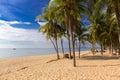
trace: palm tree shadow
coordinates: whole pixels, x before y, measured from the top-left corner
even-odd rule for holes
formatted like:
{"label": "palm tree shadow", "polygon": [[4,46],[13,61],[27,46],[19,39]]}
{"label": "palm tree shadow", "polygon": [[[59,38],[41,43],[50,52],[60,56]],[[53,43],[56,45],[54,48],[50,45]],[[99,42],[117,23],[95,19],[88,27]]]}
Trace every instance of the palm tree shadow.
{"label": "palm tree shadow", "polygon": [[79,65],[76,67],[105,67],[116,66],[120,66],[120,64],[114,64],[112,65],[83,65],[79,66]]}
{"label": "palm tree shadow", "polygon": [[[82,56],[81,59],[84,60],[116,60],[120,58],[117,56]],[[101,67],[114,66],[120,66],[120,64],[110,64],[108,65],[79,65],[76,67]]]}
{"label": "palm tree shadow", "polygon": [[83,57],[80,59],[86,60],[108,60],[119,59],[119,57],[117,56],[82,56]]}

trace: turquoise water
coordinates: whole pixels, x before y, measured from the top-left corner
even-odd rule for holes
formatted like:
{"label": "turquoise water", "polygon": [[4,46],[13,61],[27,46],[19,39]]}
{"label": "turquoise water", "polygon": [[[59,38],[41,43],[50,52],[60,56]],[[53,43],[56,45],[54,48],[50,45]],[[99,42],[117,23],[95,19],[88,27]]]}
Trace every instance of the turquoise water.
{"label": "turquoise water", "polygon": [[[18,57],[31,56],[43,55],[54,54],[56,53],[54,49],[52,48],[16,48],[16,50],[15,50],[12,48],[0,48],[0,58],[14,58]],[[85,47],[80,49],[82,50],[80,51],[85,51],[90,49]],[[68,52],[68,50],[66,47],[65,52]],[[60,48],[59,51],[60,52],[62,52]],[[78,51],[77,48],[76,51]]]}

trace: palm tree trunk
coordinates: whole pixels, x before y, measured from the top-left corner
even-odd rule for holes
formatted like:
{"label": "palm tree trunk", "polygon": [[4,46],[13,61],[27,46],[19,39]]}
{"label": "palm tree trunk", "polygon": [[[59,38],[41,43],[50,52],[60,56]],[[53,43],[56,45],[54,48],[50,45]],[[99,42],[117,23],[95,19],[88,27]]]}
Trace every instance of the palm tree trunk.
{"label": "palm tree trunk", "polygon": [[71,50],[71,44],[70,39],[70,35],[67,29],[68,40],[68,44],[69,48],[70,59],[72,59]]}
{"label": "palm tree trunk", "polygon": [[112,55],[114,50],[112,47]]}
{"label": "palm tree trunk", "polygon": [[112,54],[112,44],[110,39],[109,50],[109,54]]}
{"label": "palm tree trunk", "polygon": [[101,55],[103,55],[103,45],[101,43]]}
{"label": "palm tree trunk", "polygon": [[115,7],[115,11],[117,24],[118,28],[118,32],[119,44],[119,56],[120,54],[120,14],[118,4],[116,4]]}
{"label": "palm tree trunk", "polygon": [[[50,40],[52,43],[57,54],[57,59],[59,59],[59,55],[57,46],[55,44],[51,38],[50,39]],[[55,40],[55,41],[57,45],[57,40]]]}
{"label": "palm tree trunk", "polygon": [[111,52],[113,56],[113,44],[111,39],[110,42],[111,40],[110,48],[111,46]]}
{"label": "palm tree trunk", "polygon": [[54,47],[54,48],[56,52],[56,47],[52,39],[50,37],[50,40],[52,43]]}
{"label": "palm tree trunk", "polygon": [[95,53],[95,46],[93,42],[92,44],[92,50],[93,56]]}
{"label": "palm tree trunk", "polygon": [[65,23],[67,32],[68,38],[68,43],[69,49],[70,59],[72,59],[71,50],[71,44],[70,39],[69,26],[69,16],[68,18],[67,13],[66,10],[64,15],[65,17]]}
{"label": "palm tree trunk", "polygon": [[61,44],[63,55],[64,58],[64,50],[63,43],[63,39],[61,37]]}
{"label": "palm tree trunk", "polygon": [[76,67],[76,63],[75,54],[75,47],[74,34],[72,24],[72,20],[69,12],[68,17],[69,15],[69,21],[68,19],[69,23],[69,29],[71,36],[72,46],[73,58],[73,66]]}
{"label": "palm tree trunk", "polygon": [[57,55],[57,59],[60,59],[59,54],[57,41],[57,36],[55,37],[56,49]]}
{"label": "palm tree trunk", "polygon": [[109,48],[109,54],[111,54],[111,45]]}
{"label": "palm tree trunk", "polygon": [[79,59],[80,57],[80,38],[79,40]]}
{"label": "palm tree trunk", "polygon": [[78,49],[77,39],[75,42],[76,44],[76,48]]}
{"label": "palm tree trunk", "polygon": [[73,57],[73,66],[76,67],[76,63],[75,54],[74,42],[74,38],[73,33],[71,30],[71,35],[72,45]]}

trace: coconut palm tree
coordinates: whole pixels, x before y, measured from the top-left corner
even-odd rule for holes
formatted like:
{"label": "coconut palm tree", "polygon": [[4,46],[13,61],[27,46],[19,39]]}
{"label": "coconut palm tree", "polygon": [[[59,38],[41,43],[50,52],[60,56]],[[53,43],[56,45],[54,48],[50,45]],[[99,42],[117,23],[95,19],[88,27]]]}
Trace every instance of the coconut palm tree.
{"label": "coconut palm tree", "polygon": [[112,11],[115,13],[117,26],[118,31],[119,43],[119,55],[120,53],[120,0],[107,0],[107,5],[109,10],[109,8],[114,10]]}
{"label": "coconut palm tree", "polygon": [[60,38],[61,45],[63,56],[64,59],[64,51],[63,38],[67,37],[66,36],[66,30],[63,22],[60,27],[61,27],[61,31],[58,35],[58,38]]}
{"label": "coconut palm tree", "polygon": [[102,33],[102,29],[104,29],[101,27],[105,26],[105,22],[104,17],[105,19],[104,13],[105,15],[104,11],[103,7],[104,9],[104,4],[99,0],[92,0],[94,1],[88,0],[88,11],[87,11],[89,18],[88,16],[88,20],[92,23],[90,24],[88,29],[90,30],[89,33],[90,31],[89,38],[89,42],[93,43],[92,44],[92,49],[91,49],[94,55],[95,53],[95,46],[96,42],[100,44],[101,48],[101,54],[104,54],[102,53],[103,47],[102,49],[103,45],[103,42],[100,40],[103,38],[100,38],[100,34]]}
{"label": "coconut palm tree", "polygon": [[76,41],[77,39],[79,44],[78,45],[79,57],[80,59],[80,51],[81,43],[84,44],[85,44],[85,41],[87,41],[88,33],[87,32],[87,28],[85,28],[82,26],[83,25],[79,23],[79,25],[75,32],[76,38],[77,38]]}
{"label": "coconut palm tree", "polygon": [[67,31],[67,32],[69,36],[68,36],[70,40],[70,36],[71,37],[72,45],[73,59],[73,65],[76,66],[75,55],[74,42],[75,44],[74,39],[74,28],[77,26],[74,24],[74,20],[77,20],[75,19],[80,20],[81,15],[80,17],[80,11],[83,10],[83,5],[81,4],[81,0],[51,0],[50,5],[49,3],[49,7],[57,7],[58,9],[57,10],[63,13],[64,17],[63,16],[64,19]]}
{"label": "coconut palm tree", "polygon": [[[89,5],[88,10],[89,20],[90,20],[92,24],[90,25],[91,27],[90,32],[91,30],[91,34],[94,36],[90,36],[94,38],[95,42],[97,42],[97,44],[100,44],[101,48],[102,51],[103,49],[103,47],[106,46],[110,47],[111,52],[110,50],[111,53],[113,49],[113,44],[115,47],[117,41],[119,40],[117,36],[116,38],[113,36],[116,36],[116,32],[118,32],[120,31],[116,29],[118,28],[115,29],[114,27],[116,26],[115,19],[112,19],[112,17],[115,17],[113,16],[118,14],[114,14],[119,12],[115,12],[115,5],[116,5],[120,6],[120,2],[119,2],[120,0],[91,0],[93,1],[89,0],[87,0],[92,2],[89,2],[88,7]],[[120,10],[118,6],[117,9],[118,7],[117,11],[119,11]],[[102,52],[101,50],[101,54],[103,54]],[[114,40],[112,39],[115,38]],[[117,16],[116,18],[118,18]]]}
{"label": "coconut palm tree", "polygon": [[50,40],[52,43],[56,51],[57,55],[57,59],[59,59],[59,55],[58,46],[57,40],[58,42],[58,35],[61,31],[62,29],[59,24],[58,24],[56,20],[56,16],[54,14],[54,8],[52,12],[52,9],[46,8],[43,14],[38,16],[37,15],[37,19],[38,21],[42,19],[42,20],[46,21],[46,24],[42,26],[39,27],[39,32],[43,32],[43,34],[46,34],[46,38]]}
{"label": "coconut palm tree", "polygon": [[66,10],[64,8],[64,4],[66,4],[66,0],[65,1],[63,0],[52,0],[50,1],[48,6],[50,7],[48,8],[57,8],[57,10],[55,11],[57,15],[58,16],[59,16],[57,19],[58,22],[61,23],[62,27],[64,26],[65,27],[68,41],[69,52],[70,54],[70,59],[72,59],[71,48],[71,42],[69,28],[69,18],[66,16],[65,18],[65,14]]}

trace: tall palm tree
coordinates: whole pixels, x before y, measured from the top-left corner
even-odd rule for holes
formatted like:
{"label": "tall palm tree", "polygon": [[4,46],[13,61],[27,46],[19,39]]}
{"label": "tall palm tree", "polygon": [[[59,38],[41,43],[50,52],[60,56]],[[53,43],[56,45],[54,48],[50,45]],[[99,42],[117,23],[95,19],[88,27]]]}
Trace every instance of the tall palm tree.
{"label": "tall palm tree", "polygon": [[63,12],[64,18],[63,16],[65,23],[68,35],[71,35],[67,37],[69,37],[69,40],[71,36],[72,46],[73,58],[73,62],[74,68],[76,66],[75,55],[74,42],[74,38],[73,40],[74,36],[74,28],[77,26],[74,24],[74,20],[77,20],[75,19],[80,20],[81,15],[80,17],[80,11],[83,10],[83,5],[81,4],[81,0],[53,0],[49,3],[51,3],[50,6],[53,7],[57,7],[58,9],[58,11]]}
{"label": "tall palm tree", "polygon": [[[120,16],[119,10],[120,12],[119,6],[120,8],[120,0],[87,0],[89,1],[88,6],[89,6],[88,9],[89,20],[90,20],[92,24],[89,26],[91,26],[90,30],[91,28],[91,32],[93,36],[92,36],[97,44],[100,44],[101,48],[101,49],[102,51],[103,49],[104,46],[110,47],[111,51],[109,52],[112,52],[113,48],[116,44],[117,47],[116,42],[119,40],[117,36],[116,38],[113,36],[116,36],[116,32],[118,32],[119,35],[119,30],[120,32],[119,27],[117,31],[116,29],[118,28],[115,29],[114,27],[116,26],[115,21],[115,19],[112,19],[112,16],[113,18],[115,14],[116,16],[116,21],[118,21],[117,17],[118,18],[119,18],[118,14],[118,12]],[[118,25],[120,21],[116,23],[118,24],[116,25]],[[102,54],[104,53],[101,51],[101,55]],[[112,39],[115,38],[114,40]],[[117,4],[117,8],[116,6]]]}
{"label": "tall palm tree", "polygon": [[61,45],[63,56],[64,58],[64,51],[63,38],[67,37],[66,36],[66,34],[65,30],[66,30],[64,26],[64,24],[61,24],[60,28],[61,26],[61,32],[59,32],[58,37],[59,38],[60,38]]}
{"label": "tall palm tree", "polygon": [[99,43],[101,47],[101,54],[103,54],[102,51],[103,47],[102,49],[103,44],[101,40],[100,41],[101,38],[99,36],[102,31],[103,27],[102,29],[102,26],[105,26],[104,20],[105,22],[104,18],[105,16],[104,15],[104,11],[103,10],[104,6],[103,2],[100,1],[102,0],[91,0],[93,1],[89,0],[88,1],[88,12],[87,10],[88,14],[88,17],[89,15],[88,20],[92,23],[90,24],[88,29],[90,30],[89,39],[92,41],[90,41],[92,44],[92,51],[94,55],[95,53],[95,43],[98,42],[99,42]]}
{"label": "tall palm tree", "polygon": [[118,32],[119,42],[119,55],[120,53],[120,0],[107,0],[108,8],[114,9],[113,10],[116,16],[116,20]]}
{"label": "tall palm tree", "polygon": [[[67,30],[66,31],[68,42],[69,51],[70,55],[70,59],[72,59],[71,48],[71,42],[69,28],[69,17],[68,19],[67,15],[65,15],[66,10],[64,8],[64,4],[66,4],[66,0],[65,1],[63,0],[51,0],[49,4],[49,8],[57,8],[57,10],[55,11],[57,15],[58,16],[59,16],[57,19],[60,24],[61,22],[62,27],[65,26],[63,27]],[[66,16],[66,17],[65,18],[65,16]]]}
{"label": "tall palm tree", "polygon": [[80,26],[79,25],[75,33],[76,35],[76,37],[78,41],[79,45],[78,44],[79,57],[80,59],[80,51],[81,43],[84,44],[85,44],[85,41],[87,41],[88,33],[87,34],[87,29],[81,26],[81,23]]}
{"label": "tall palm tree", "polygon": [[59,59],[59,55],[58,46],[57,40],[58,42],[58,35],[61,31],[62,30],[58,23],[57,23],[55,15],[53,15],[54,13],[54,8],[52,12],[52,9],[47,8],[43,11],[45,12],[41,15],[37,16],[37,19],[38,21],[42,19],[43,20],[47,22],[45,25],[39,27],[39,33],[40,31],[44,33],[42,34],[46,34],[46,38],[50,40],[52,43],[56,51],[57,55],[57,59]]}

